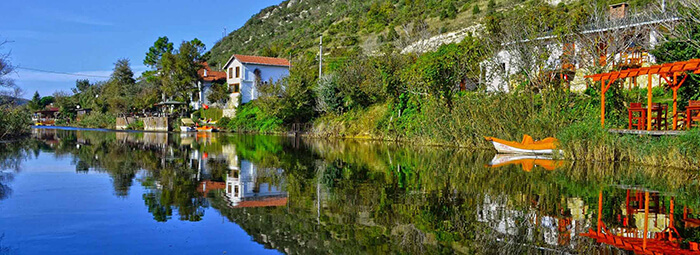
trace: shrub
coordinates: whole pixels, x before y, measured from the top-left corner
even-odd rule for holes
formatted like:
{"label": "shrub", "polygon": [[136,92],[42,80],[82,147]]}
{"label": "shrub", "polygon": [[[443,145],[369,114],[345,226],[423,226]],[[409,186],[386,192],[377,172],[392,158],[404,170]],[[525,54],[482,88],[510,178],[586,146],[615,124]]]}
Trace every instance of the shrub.
{"label": "shrub", "polygon": [[31,123],[30,115],[28,111],[18,108],[14,108],[0,107],[0,140],[6,139],[10,139],[17,138],[29,134]]}
{"label": "shrub", "polygon": [[87,128],[102,128],[111,129],[115,128],[116,122],[116,117],[110,113],[92,112],[87,114],[81,118],[80,122],[77,122],[77,126]]}
{"label": "shrub", "polygon": [[262,112],[259,107],[258,107],[253,104],[245,104],[238,107],[235,117],[229,121],[227,126],[229,130],[241,132],[248,132],[271,133],[281,131],[282,120],[274,116],[270,116]]}
{"label": "shrub", "polygon": [[231,119],[232,118],[226,117],[221,117],[217,122],[217,126],[221,128],[227,128],[229,123],[230,123]]}

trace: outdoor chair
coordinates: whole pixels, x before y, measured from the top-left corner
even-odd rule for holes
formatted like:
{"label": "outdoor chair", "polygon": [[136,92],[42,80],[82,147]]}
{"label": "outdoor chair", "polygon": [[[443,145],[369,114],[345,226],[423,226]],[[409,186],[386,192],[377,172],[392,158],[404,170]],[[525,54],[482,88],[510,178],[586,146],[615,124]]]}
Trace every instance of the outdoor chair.
{"label": "outdoor chair", "polygon": [[633,129],[641,130],[645,129],[646,119],[646,112],[644,108],[642,107],[642,103],[630,103],[630,107],[628,109],[629,121],[628,125],[628,129]]}

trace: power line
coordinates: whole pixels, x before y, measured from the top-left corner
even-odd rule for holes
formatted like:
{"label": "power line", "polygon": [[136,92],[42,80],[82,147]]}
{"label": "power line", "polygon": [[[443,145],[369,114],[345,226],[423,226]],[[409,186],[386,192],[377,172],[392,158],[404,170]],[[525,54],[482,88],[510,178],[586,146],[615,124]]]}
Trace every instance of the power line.
{"label": "power line", "polygon": [[72,73],[56,71],[52,71],[25,67],[16,67],[17,69],[21,69],[26,70],[39,72],[57,74],[66,75],[82,77],[101,78],[112,78],[108,76],[90,75],[86,74]]}

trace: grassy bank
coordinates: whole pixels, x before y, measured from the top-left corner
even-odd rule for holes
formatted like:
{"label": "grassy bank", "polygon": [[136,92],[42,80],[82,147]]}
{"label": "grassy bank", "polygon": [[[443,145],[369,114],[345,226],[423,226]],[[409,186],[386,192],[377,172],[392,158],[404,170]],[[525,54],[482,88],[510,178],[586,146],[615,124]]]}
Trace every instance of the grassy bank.
{"label": "grassy bank", "polygon": [[393,104],[382,104],[341,114],[326,115],[316,119],[310,135],[316,137],[366,138],[396,141],[424,145],[454,146],[477,149],[493,149],[483,137],[490,136],[519,141],[524,133],[538,139],[553,137],[560,139],[560,146],[565,152],[563,158],[580,161],[618,162],[623,161],[647,165],[691,169],[700,169],[700,131],[693,130],[683,135],[671,137],[625,136],[608,133],[605,129],[625,125],[627,116],[624,102],[635,99],[636,91],[626,92],[618,91],[618,98],[608,102],[607,127],[600,127],[598,97],[593,90],[586,93],[496,94],[470,93],[459,95],[452,110],[445,107],[440,107],[439,103],[429,100],[408,101],[402,109]]}

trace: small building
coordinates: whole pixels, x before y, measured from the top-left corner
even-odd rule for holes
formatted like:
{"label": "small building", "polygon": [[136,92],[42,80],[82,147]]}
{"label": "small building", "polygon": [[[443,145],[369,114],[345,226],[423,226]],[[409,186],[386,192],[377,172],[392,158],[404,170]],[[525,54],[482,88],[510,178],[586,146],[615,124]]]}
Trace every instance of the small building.
{"label": "small building", "polygon": [[204,104],[208,105],[212,105],[213,102],[209,101],[208,97],[211,92],[212,85],[217,82],[223,84],[226,80],[226,72],[213,71],[210,67],[207,62],[202,63],[203,67],[202,69],[198,70],[197,91],[194,95],[191,95],[192,99],[190,105],[193,109],[197,110],[201,108]]}
{"label": "small building", "polygon": [[37,125],[47,125],[51,126],[55,124],[55,121],[58,116],[60,109],[56,107],[51,106],[47,106],[46,108],[41,110],[35,111],[32,117],[33,122]]}
{"label": "small building", "polygon": [[224,115],[231,117],[235,112],[235,108],[240,104],[244,104],[256,99],[259,97],[258,86],[272,82],[276,82],[281,79],[289,76],[290,63],[288,59],[233,54],[224,66],[226,73],[226,79],[231,95],[227,109],[234,111],[224,111]]}

